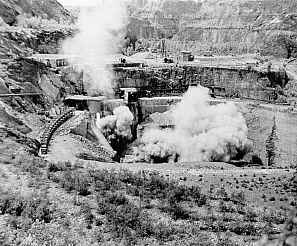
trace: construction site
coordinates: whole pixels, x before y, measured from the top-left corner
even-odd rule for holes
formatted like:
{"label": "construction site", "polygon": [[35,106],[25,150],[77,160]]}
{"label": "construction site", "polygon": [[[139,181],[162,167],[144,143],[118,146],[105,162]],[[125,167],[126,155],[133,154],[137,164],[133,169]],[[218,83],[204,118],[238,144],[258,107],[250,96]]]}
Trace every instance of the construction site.
{"label": "construction site", "polygon": [[68,6],[67,1],[26,1],[20,4],[10,0],[0,1],[0,245],[55,245],[130,245],[293,246],[297,245],[296,220],[297,196],[297,127],[297,16],[297,2],[286,0],[280,2],[273,0],[207,1],[163,0],[98,1],[89,5]]}
{"label": "construction site", "polygon": [[[296,134],[294,128],[295,107],[289,103],[280,101],[279,88],[285,88],[290,79],[285,67],[269,62],[264,62],[260,64],[258,60],[250,58],[245,59],[222,57],[195,57],[195,61],[189,61],[190,53],[182,52],[177,63],[165,63],[162,53],[155,59],[124,57],[113,57],[108,65],[114,74],[112,96],[106,95],[90,96],[85,88],[85,77],[84,72],[77,72],[69,62],[73,57],[40,54],[20,60],[23,69],[29,69],[35,72],[33,78],[48,97],[59,103],[48,111],[55,119],[44,129],[44,133],[40,136],[41,148],[40,154],[59,160],[59,156],[63,156],[64,160],[75,160],[78,156],[106,162],[130,159],[129,146],[141,136],[144,128],[154,125],[160,128],[174,128],[174,121],[167,112],[182,100],[182,96],[190,88],[202,86],[209,89],[210,105],[223,104],[227,102],[234,102],[244,115],[248,128],[248,137],[253,143],[252,155],[263,165],[271,165],[267,162],[265,143],[275,123],[277,126],[279,135],[276,148],[278,152],[276,162],[281,167],[286,167],[295,162]],[[103,135],[96,122],[100,119],[113,114],[114,109],[123,106],[128,107],[133,116],[133,120],[130,124],[131,134],[130,139],[122,139],[121,146],[111,146],[111,141],[106,140],[112,133]],[[98,149],[89,153],[81,152],[81,148],[63,148],[64,154],[56,151],[64,141],[79,142],[82,138]],[[34,100],[40,100],[44,93],[26,91],[22,94],[19,90],[18,94],[3,94],[2,97],[12,97],[19,96],[30,97]],[[69,86],[65,87],[58,80],[63,76],[70,76],[77,78]],[[54,76],[60,84],[53,84],[50,76]],[[254,164],[247,157],[246,164]],[[292,144],[287,145],[288,141]],[[63,131],[66,127],[67,131]],[[116,154],[118,150],[120,154]]]}

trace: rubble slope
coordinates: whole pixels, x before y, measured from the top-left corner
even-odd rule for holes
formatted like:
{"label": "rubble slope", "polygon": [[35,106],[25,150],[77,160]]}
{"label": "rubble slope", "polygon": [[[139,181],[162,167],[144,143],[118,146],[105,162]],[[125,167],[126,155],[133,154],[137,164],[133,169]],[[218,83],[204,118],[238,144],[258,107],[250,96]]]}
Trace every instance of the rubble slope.
{"label": "rubble slope", "polygon": [[68,22],[72,20],[72,16],[69,11],[66,10],[58,1],[54,0],[0,0],[0,16],[7,24],[11,25],[15,24],[18,16],[24,14],[31,16],[38,16],[47,19],[53,19],[59,22]]}

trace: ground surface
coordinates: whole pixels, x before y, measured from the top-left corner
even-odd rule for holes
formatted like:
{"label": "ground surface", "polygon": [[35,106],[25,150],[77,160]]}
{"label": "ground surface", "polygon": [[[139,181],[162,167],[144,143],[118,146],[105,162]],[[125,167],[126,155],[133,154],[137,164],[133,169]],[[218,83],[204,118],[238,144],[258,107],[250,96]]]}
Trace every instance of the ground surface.
{"label": "ground surface", "polygon": [[[88,148],[71,135],[64,125],[56,134],[51,143],[50,151],[45,161],[28,153],[29,148],[18,135],[4,131],[0,143],[0,245],[12,246],[25,242],[29,245],[41,245],[42,241],[54,246],[75,245],[199,245],[203,246],[232,245],[249,246],[267,233],[271,239],[279,237],[284,228],[290,212],[295,205],[292,180],[294,169],[265,169],[252,167],[241,168],[225,163],[198,163],[156,164],[140,163],[136,164],[95,162],[78,160],[75,154]],[[28,115],[25,119],[33,130],[30,134],[33,137],[38,137],[42,123],[33,119]],[[202,240],[197,244],[197,238]]]}
{"label": "ground surface", "polygon": [[[134,172],[138,172],[144,170],[152,172],[152,171],[156,171],[169,178],[179,180],[179,181],[188,185],[200,185],[205,192],[209,192],[212,186],[216,189],[223,187],[229,193],[243,191],[246,195],[248,202],[259,206],[266,206],[278,208],[281,206],[287,206],[290,202],[294,200],[295,194],[289,191],[291,180],[295,172],[295,169],[272,169],[250,168],[239,168],[229,164],[221,163],[192,163],[170,164],[154,164],[140,163],[136,164],[112,163],[85,163],[86,167],[90,167],[96,169],[106,169],[113,170],[126,169]],[[288,190],[283,189],[288,185]],[[292,208],[294,206],[288,206]]]}
{"label": "ground surface", "polygon": [[[211,193],[218,189],[223,188],[227,193],[244,192],[247,200],[250,204],[262,207],[269,207],[277,209],[284,207],[290,209],[296,206],[294,199],[295,194],[291,192],[291,181],[296,169],[284,168],[280,168],[281,164],[271,168],[257,167],[247,167],[243,168],[225,163],[204,163],[198,162],[192,163],[160,164],[138,163],[108,163],[84,161],[80,160],[75,156],[82,152],[87,151],[88,147],[71,135],[67,135],[64,131],[70,123],[68,122],[55,134],[50,146],[49,154],[45,157],[48,161],[53,162],[67,161],[83,163],[84,167],[88,169],[103,170],[101,169],[116,170],[126,169],[136,173],[144,170],[150,172],[158,172],[170,179],[178,180],[182,183],[188,185],[199,185],[205,193]],[[268,107],[273,105],[261,105]],[[283,106],[275,106],[281,109]],[[262,139],[263,143],[266,141]]]}

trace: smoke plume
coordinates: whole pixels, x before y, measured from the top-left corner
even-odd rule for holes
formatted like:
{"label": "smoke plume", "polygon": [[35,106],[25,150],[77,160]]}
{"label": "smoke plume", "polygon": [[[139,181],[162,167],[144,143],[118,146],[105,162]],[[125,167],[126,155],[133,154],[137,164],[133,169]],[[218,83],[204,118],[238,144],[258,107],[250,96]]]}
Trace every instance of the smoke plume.
{"label": "smoke plume", "polygon": [[118,53],[124,34],[127,23],[127,9],[124,1],[104,0],[97,0],[97,6],[86,8],[81,10],[77,25],[78,27],[78,32],[74,37],[67,40],[63,43],[62,53],[75,57],[70,62],[80,71],[84,71],[85,78],[84,79],[86,88],[89,94],[113,94],[112,86],[113,74],[111,70],[107,65],[111,63],[112,55]]}
{"label": "smoke plume", "polygon": [[234,103],[229,102],[216,105],[209,105],[210,97],[207,89],[200,86],[196,88],[190,88],[181,101],[172,111],[172,115],[176,128],[163,130],[158,128],[149,129],[145,130],[141,143],[135,150],[135,155],[142,161],[160,161],[177,160],[182,162],[199,161],[222,161],[226,162],[233,159],[242,158],[244,154],[248,152],[250,148],[250,144],[247,135],[248,129],[244,118]]}
{"label": "smoke plume", "polygon": [[98,127],[107,138],[108,140],[120,138],[119,137],[129,140],[132,138],[131,127],[132,126],[134,117],[128,107],[124,106],[116,107],[113,111],[113,115],[108,116],[97,120],[97,125]]}

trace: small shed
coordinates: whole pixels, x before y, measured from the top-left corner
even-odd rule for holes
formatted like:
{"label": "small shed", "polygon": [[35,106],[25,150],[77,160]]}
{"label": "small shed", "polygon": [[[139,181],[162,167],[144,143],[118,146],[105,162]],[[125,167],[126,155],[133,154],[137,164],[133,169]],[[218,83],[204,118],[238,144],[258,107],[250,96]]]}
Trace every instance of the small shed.
{"label": "small shed", "polygon": [[182,61],[184,62],[188,62],[190,59],[192,55],[193,54],[189,51],[181,51]]}
{"label": "small shed", "polygon": [[120,90],[122,93],[122,98],[123,98],[125,103],[128,104],[130,101],[131,103],[132,97],[132,95],[136,93],[137,91],[137,89],[135,88],[120,88]]}

